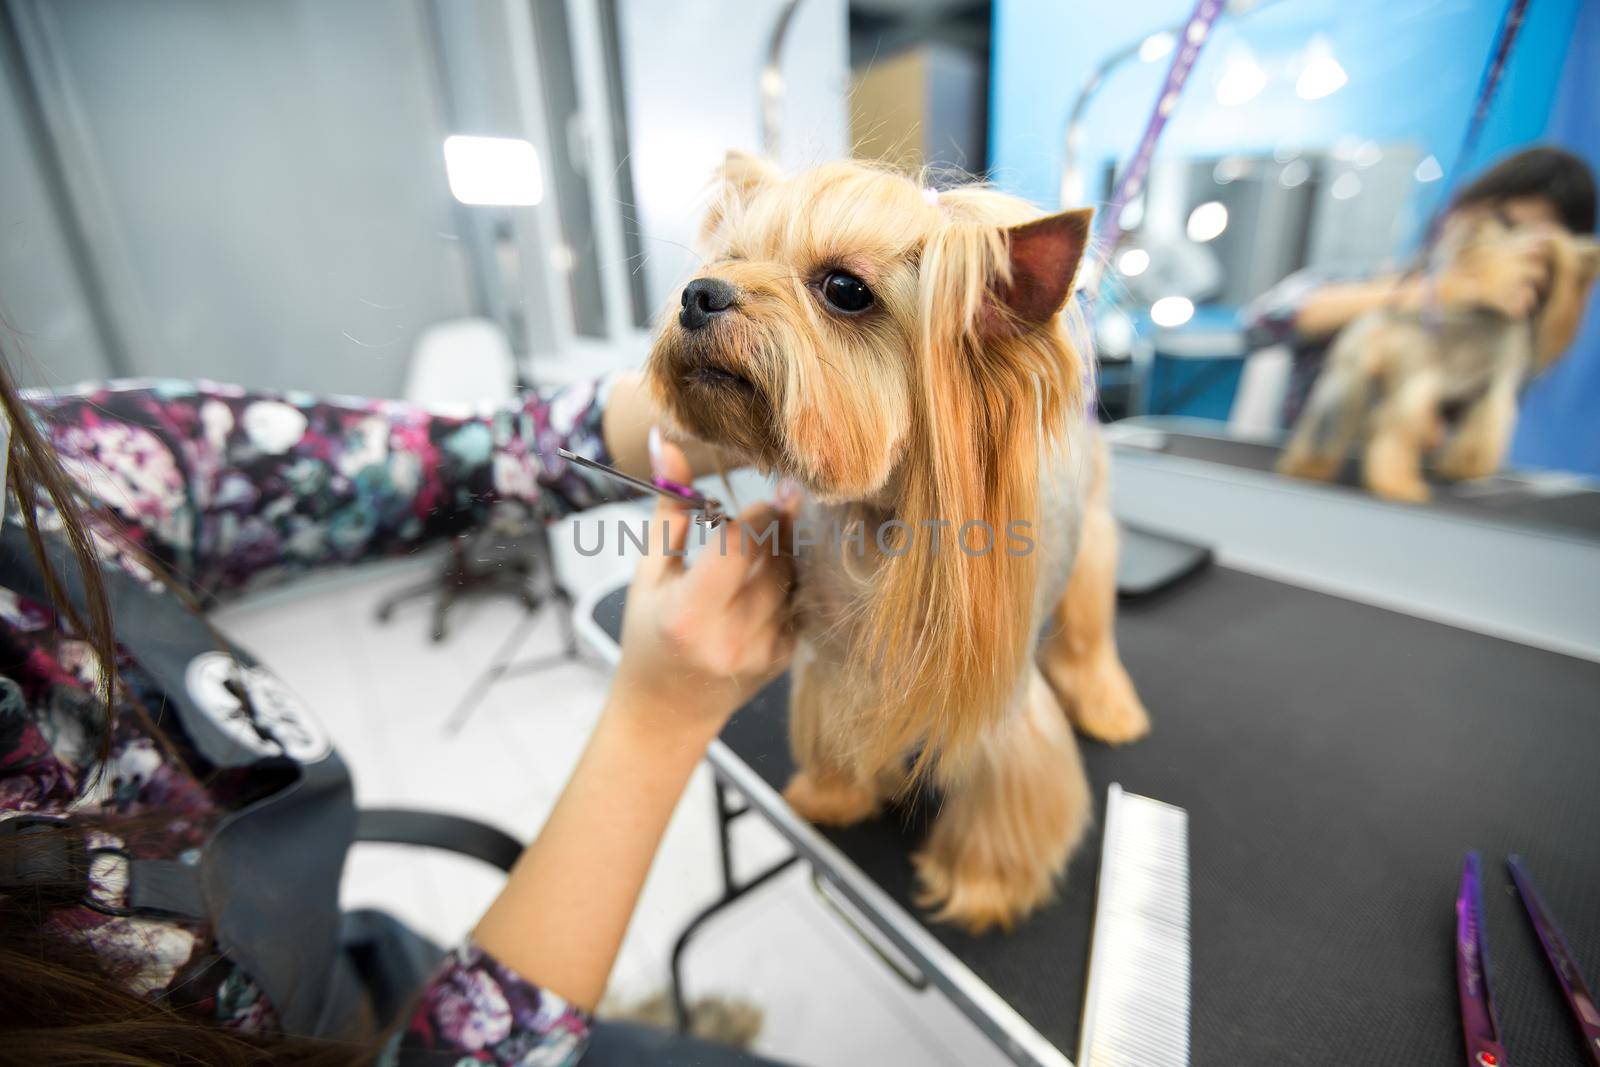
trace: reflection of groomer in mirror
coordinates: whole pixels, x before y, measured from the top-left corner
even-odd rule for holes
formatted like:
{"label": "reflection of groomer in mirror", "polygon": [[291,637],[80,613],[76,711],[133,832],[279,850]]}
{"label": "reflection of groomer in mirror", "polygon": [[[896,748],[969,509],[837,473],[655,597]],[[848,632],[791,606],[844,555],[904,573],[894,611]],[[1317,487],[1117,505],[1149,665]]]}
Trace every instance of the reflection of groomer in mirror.
{"label": "reflection of groomer in mirror", "polygon": [[1459,190],[1439,226],[1426,271],[1349,281],[1309,270],[1291,276],[1253,303],[1246,313],[1254,344],[1289,343],[1294,349],[1294,368],[1284,421],[1297,427],[1282,468],[1288,473],[1323,479],[1335,477],[1352,450],[1362,451],[1364,480],[1380,494],[1407,500],[1427,497],[1419,466],[1429,454],[1439,473],[1452,478],[1483,476],[1497,469],[1509,442],[1519,387],[1562,355],[1575,336],[1600,259],[1594,240],[1596,196],[1594,176],[1581,158],[1544,146],[1505,159]]}

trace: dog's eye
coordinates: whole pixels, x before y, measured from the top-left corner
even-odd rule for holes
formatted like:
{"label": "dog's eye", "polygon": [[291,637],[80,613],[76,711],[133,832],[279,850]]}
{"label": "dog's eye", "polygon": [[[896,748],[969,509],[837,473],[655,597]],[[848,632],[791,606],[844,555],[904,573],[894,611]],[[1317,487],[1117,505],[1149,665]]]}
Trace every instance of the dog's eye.
{"label": "dog's eye", "polygon": [[840,311],[848,313],[856,313],[866,310],[873,302],[873,296],[869,288],[858,278],[842,272],[833,272],[825,278],[822,287],[823,296],[830,306]]}

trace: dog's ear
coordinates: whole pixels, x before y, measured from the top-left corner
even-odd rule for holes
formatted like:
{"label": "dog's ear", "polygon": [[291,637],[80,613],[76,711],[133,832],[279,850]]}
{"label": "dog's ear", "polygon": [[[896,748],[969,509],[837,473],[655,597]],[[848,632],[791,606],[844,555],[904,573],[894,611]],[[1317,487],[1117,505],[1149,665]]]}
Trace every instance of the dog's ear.
{"label": "dog's ear", "polygon": [[714,175],[711,201],[699,233],[701,245],[710,244],[729,219],[743,209],[759,190],[781,180],[781,172],[768,160],[737,150],[730,150]]}
{"label": "dog's ear", "polygon": [[1552,284],[1543,304],[1535,315],[1535,370],[1543,370],[1563,355],[1576,337],[1582,322],[1590,291],[1600,271],[1600,244],[1589,236],[1575,238],[1563,237],[1553,244],[1553,263]]}
{"label": "dog's ear", "polygon": [[1054,318],[1070,297],[1081,261],[1089,242],[1093,212],[1090,207],[1062,212],[1013,227],[1007,231],[1009,254],[1009,280],[998,285],[996,296],[1015,322],[1029,325],[1043,324]]}

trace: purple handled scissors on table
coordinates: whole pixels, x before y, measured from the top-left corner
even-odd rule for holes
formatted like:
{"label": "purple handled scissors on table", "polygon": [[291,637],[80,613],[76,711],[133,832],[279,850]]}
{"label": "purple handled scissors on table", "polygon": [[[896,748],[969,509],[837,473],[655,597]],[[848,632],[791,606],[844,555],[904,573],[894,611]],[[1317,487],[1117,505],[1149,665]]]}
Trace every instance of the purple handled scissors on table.
{"label": "purple handled scissors on table", "polygon": [[1505,1057],[1500,1040],[1499,1024],[1489,987],[1486,947],[1483,934],[1482,903],[1478,852],[1469,852],[1464,860],[1456,904],[1456,955],[1458,990],[1468,1064],[1472,1067],[1504,1067]]}
{"label": "purple handled scissors on table", "polygon": [[[1469,1067],[1505,1067],[1506,1061],[1489,986],[1489,966],[1483,928],[1483,915],[1478,853],[1471,852],[1465,857],[1457,899],[1457,974],[1463,1031]],[[1600,1067],[1600,1013],[1561,931],[1518,856],[1512,855],[1505,861],[1581,1032],[1591,1062]]]}
{"label": "purple handled scissors on table", "polygon": [[721,502],[716,499],[702,495],[692,488],[665,478],[657,477],[648,482],[634,477],[616,469],[578,455],[559,447],[557,451],[561,458],[578,465],[601,473],[638,489],[685,504],[696,512],[695,521],[701,525],[716,527],[725,517]]}
{"label": "purple handled scissors on table", "polygon": [[1592,1062],[1600,1067],[1600,1011],[1568,947],[1563,934],[1517,855],[1510,855],[1506,862],[1528,914],[1584,1038],[1584,1046]]}

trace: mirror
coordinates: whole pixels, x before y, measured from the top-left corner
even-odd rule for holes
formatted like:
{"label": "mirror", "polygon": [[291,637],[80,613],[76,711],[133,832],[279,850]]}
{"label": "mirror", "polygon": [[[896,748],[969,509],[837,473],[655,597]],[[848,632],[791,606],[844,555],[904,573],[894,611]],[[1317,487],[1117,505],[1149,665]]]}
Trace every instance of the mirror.
{"label": "mirror", "polygon": [[[1504,511],[1571,515],[1570,498],[1600,473],[1600,449],[1586,414],[1600,398],[1600,315],[1591,306],[1595,268],[1592,157],[1600,147],[1580,126],[1581,65],[1594,44],[1575,38],[1576,5],[1529,9],[1493,79],[1484,69],[1503,42],[1504,5],[1356,3],[1227,4],[1175,99],[1142,187],[1119,208],[1120,236],[1104,256],[1095,301],[1102,419],[1162,426],[1167,447],[1354,487],[1402,501],[1443,500],[1465,507],[1522,499]],[[1045,78],[1076,101],[1061,132],[1061,169],[1041,169],[1032,136],[1044,128],[1022,96],[1042,91],[1000,68],[994,172],[1017,190],[1110,207],[1170,65],[1190,6],[1173,4],[1134,16],[1099,15],[1105,46],[1093,57],[1065,57]],[[1440,380],[1418,385],[1403,417],[1393,395],[1420,374]],[[1375,429],[1398,421],[1406,426],[1379,443],[1380,459],[1367,458]],[[1310,453],[1284,459],[1297,425]],[[1517,283],[1505,260],[1527,262],[1526,280]],[[1600,537],[1598,507],[1588,531]],[[1560,508],[1530,502],[1562,497]],[[1309,404],[1321,379],[1322,405]]]}

